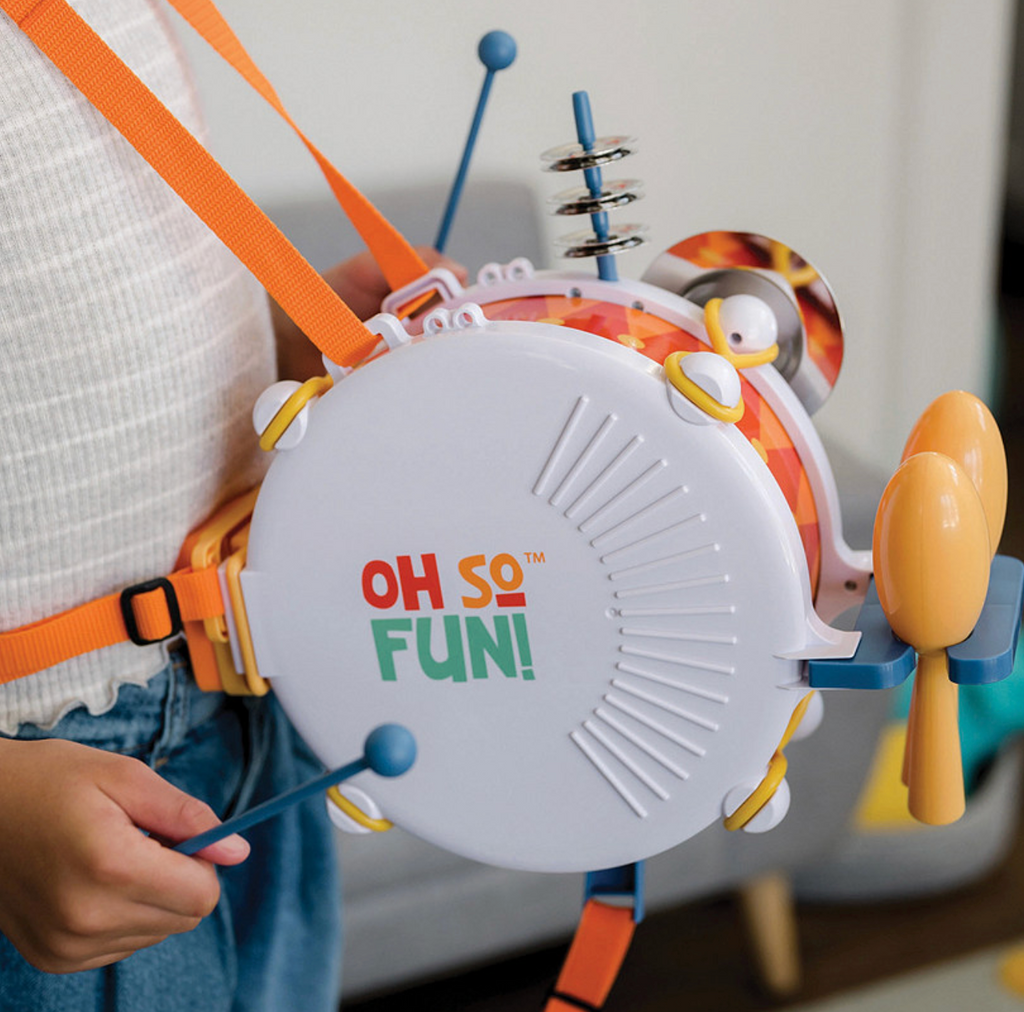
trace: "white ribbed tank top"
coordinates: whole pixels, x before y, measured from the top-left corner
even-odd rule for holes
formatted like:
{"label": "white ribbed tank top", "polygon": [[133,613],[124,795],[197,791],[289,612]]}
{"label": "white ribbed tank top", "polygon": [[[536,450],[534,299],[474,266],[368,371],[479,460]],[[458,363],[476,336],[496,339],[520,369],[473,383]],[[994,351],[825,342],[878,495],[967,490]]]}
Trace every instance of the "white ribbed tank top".
{"label": "white ribbed tank top", "polygon": [[[0,611],[0,629],[10,629],[171,570],[186,534],[226,498],[256,483],[262,466],[249,418],[254,399],[274,378],[274,349],[266,295],[241,264],[4,14],[0,13]],[[47,727],[79,703],[98,714],[113,705],[120,682],[143,683],[165,663],[166,648],[128,643],[96,652],[0,687],[0,732],[11,733],[24,721]],[[71,0],[76,9],[189,129],[202,139],[201,117],[182,53],[156,0]]]}

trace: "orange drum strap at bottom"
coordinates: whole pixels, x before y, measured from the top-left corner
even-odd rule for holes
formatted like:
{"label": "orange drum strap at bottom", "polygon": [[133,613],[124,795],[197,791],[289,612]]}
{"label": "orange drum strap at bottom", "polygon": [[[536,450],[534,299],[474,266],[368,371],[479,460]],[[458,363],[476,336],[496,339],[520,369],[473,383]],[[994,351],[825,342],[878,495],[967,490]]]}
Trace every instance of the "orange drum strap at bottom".
{"label": "orange drum strap at bottom", "polygon": [[614,906],[591,898],[585,905],[578,927],[562,970],[544,1008],[544,1012],[573,1012],[580,1009],[594,1010],[602,1007],[618,974],[632,939],[635,927],[634,912],[631,907]]}

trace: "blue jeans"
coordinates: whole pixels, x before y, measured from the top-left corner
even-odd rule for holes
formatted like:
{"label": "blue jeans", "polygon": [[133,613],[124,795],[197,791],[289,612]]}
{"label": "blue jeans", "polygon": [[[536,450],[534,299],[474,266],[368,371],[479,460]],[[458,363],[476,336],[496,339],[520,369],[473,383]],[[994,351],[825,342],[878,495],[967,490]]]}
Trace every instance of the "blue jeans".
{"label": "blue jeans", "polygon": [[[253,849],[243,865],[220,870],[222,893],[218,908],[192,932],[174,936],[107,968],[53,976],[32,968],[0,933],[0,1008],[5,1012],[220,1012],[336,1012],[339,1000],[341,947],[340,898],[331,831],[323,797],[316,797],[244,833]],[[18,738],[63,738],[141,758],[175,785],[207,802],[224,819],[323,771],[271,695],[261,700],[237,699],[199,691],[191,677],[185,652],[172,652],[170,664],[144,687],[122,685],[115,708],[96,718],[81,709],[71,712],[49,732],[23,724]]]}

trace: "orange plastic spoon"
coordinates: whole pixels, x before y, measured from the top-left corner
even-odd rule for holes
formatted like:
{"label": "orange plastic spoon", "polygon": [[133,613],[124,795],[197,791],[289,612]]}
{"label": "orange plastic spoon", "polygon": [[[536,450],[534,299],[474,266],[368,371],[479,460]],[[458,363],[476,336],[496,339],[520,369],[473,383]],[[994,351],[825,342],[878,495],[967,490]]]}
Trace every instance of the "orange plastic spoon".
{"label": "orange plastic spoon", "polygon": [[873,546],[875,577],[881,605],[895,633],[917,651],[916,711],[910,739],[909,802],[910,812],[920,821],[939,826],[957,820],[964,812],[965,802],[957,716],[957,686],[949,681],[946,648],[965,639],[973,630],[985,601],[991,560],[987,520],[982,502],[970,478],[956,462],[942,454],[924,451],[911,457],[896,471],[883,493],[875,523]]}

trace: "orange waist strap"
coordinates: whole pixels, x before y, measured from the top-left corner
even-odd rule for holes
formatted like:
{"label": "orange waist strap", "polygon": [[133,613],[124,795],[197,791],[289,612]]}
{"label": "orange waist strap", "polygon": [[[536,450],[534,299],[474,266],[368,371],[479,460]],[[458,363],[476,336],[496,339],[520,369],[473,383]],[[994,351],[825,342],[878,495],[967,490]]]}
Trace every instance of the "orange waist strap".
{"label": "orange waist strap", "polygon": [[167,577],[143,582],[45,619],[0,634],[0,684],[7,683],[90,651],[130,640],[140,645],[159,642],[181,633],[185,622],[224,615],[225,609],[216,568],[195,571],[186,568]]}

